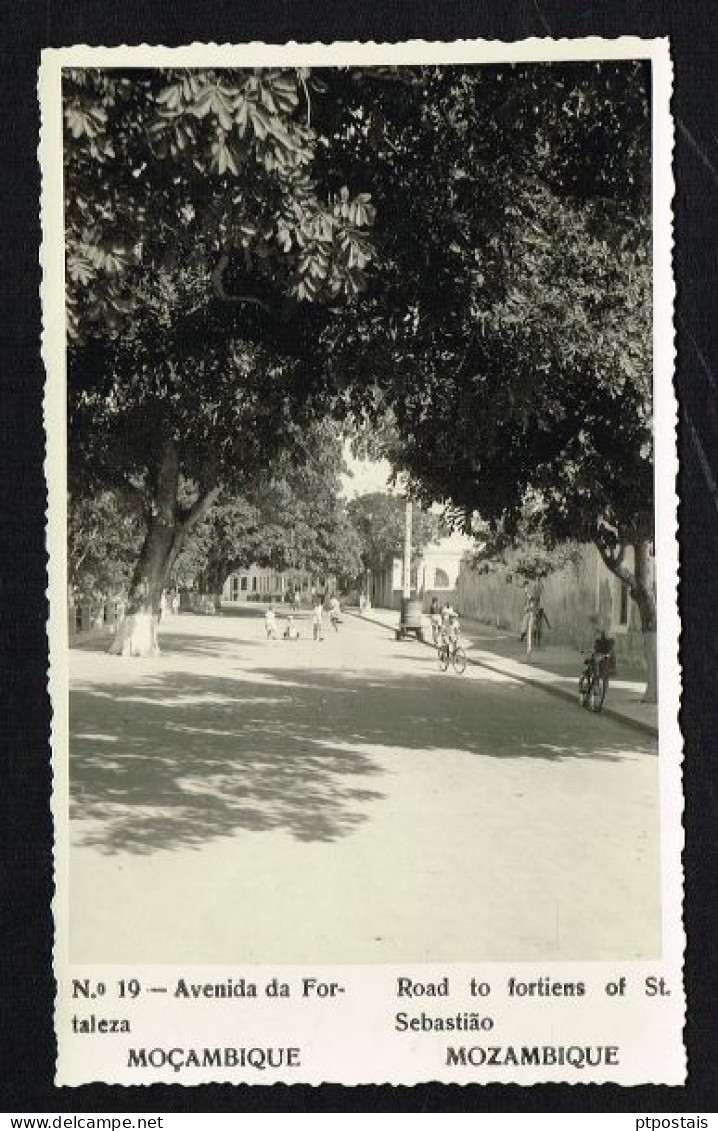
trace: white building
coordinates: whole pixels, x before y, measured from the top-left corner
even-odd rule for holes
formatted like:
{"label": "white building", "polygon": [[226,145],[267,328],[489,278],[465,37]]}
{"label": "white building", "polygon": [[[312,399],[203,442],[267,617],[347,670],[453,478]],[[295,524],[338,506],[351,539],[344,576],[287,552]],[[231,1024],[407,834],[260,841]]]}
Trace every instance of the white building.
{"label": "white building", "polygon": [[417,582],[419,593],[440,595],[456,589],[461,563],[465,555],[475,547],[474,539],[459,533],[454,533],[425,548],[417,567]]}
{"label": "white building", "polygon": [[[455,601],[458,580],[463,557],[477,545],[474,539],[458,533],[454,533],[424,548],[418,562],[412,567],[411,586],[412,595],[421,596],[427,610],[433,595],[437,596],[442,604],[449,600]],[[403,591],[403,561],[401,555],[395,554],[387,561],[383,570],[370,576],[370,594],[373,604],[378,607],[400,608]]]}
{"label": "white building", "polygon": [[299,588],[303,600],[309,601],[314,590],[323,589],[327,579],[317,577],[305,571],[280,571],[253,565],[247,568],[235,571],[228,576],[222,589],[222,604],[232,606],[248,601],[285,601]]}

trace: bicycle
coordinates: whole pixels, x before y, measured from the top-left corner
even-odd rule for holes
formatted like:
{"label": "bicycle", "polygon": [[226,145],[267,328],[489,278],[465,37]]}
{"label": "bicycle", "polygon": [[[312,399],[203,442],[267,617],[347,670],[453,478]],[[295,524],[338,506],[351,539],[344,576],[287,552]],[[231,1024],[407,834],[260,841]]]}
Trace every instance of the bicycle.
{"label": "bicycle", "polygon": [[615,658],[613,648],[613,641],[604,636],[598,638],[592,652],[585,655],[584,662],[584,669],[579,678],[579,702],[582,707],[597,713],[602,710],[609,684],[609,677],[615,670]]}
{"label": "bicycle", "polygon": [[441,671],[447,671],[451,662],[457,674],[463,674],[466,668],[466,654],[463,648],[459,645],[457,641],[449,640],[444,640],[438,647],[438,662]]}

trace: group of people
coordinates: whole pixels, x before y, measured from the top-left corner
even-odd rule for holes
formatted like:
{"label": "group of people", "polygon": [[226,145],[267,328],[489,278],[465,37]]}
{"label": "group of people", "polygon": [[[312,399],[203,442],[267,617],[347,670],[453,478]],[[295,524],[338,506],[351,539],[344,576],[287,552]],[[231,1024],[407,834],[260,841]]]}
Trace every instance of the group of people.
{"label": "group of people", "polygon": [[[265,612],[265,630],[267,639],[278,639],[279,635],[276,613],[274,607],[270,605]],[[285,639],[298,639],[299,633],[294,624],[294,616],[289,616],[287,626],[283,634]]]}
{"label": "group of people", "polygon": [[[337,595],[333,594],[326,603],[322,594],[315,594],[312,610],[312,637],[315,642],[323,640],[324,613],[328,613],[330,627],[337,633],[341,622],[341,606]],[[265,630],[267,639],[279,639],[279,631],[275,609],[270,604],[265,613]],[[285,640],[297,640],[301,637],[293,615],[290,615],[282,635]]]}
{"label": "group of people", "polygon": [[430,618],[434,643],[438,646],[446,644],[453,648],[459,644],[460,636],[460,621],[459,614],[448,601],[442,608],[438,599],[435,595],[430,604]]}
{"label": "group of people", "polygon": [[[455,648],[460,642],[460,618],[450,601],[442,606],[435,595],[430,604],[430,617],[433,641],[438,647],[446,644]],[[324,617],[327,612],[331,630],[338,632],[341,621],[341,607],[337,594],[332,594],[326,601],[322,593],[316,593],[313,599],[311,620],[313,641],[324,640]],[[540,647],[543,626],[551,627],[545,611],[534,594],[528,593],[521,628],[520,640]],[[270,605],[265,612],[265,628],[267,639],[279,639],[279,631],[275,609]],[[293,615],[289,615],[282,635],[285,640],[296,640],[301,636]],[[359,613],[364,616],[371,607],[365,595],[361,593],[359,601]],[[299,607],[300,601],[296,600],[300,595],[298,589],[295,595],[295,610]],[[163,609],[166,596],[163,592]],[[179,597],[175,594],[178,608]],[[177,611],[173,604],[172,611]]]}
{"label": "group of people", "polygon": [[[438,646],[445,644],[452,646],[459,644],[460,630],[460,619],[458,613],[449,602],[442,607],[435,595],[431,600],[430,613],[433,641]],[[529,593],[527,596],[520,636],[521,641],[528,641],[529,645],[540,646],[544,627],[551,628],[546,612],[534,594]]]}

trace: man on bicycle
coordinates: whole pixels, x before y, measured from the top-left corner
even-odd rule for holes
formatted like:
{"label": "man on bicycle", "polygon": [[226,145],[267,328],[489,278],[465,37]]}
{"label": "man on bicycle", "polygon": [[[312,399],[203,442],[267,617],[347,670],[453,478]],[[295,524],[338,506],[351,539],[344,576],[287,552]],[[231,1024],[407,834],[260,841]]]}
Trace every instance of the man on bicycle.
{"label": "man on bicycle", "polygon": [[597,674],[601,676],[606,675],[614,674],[615,670],[615,644],[614,640],[606,635],[605,629],[602,629],[599,635],[595,638],[593,650],[593,660]]}
{"label": "man on bicycle", "polygon": [[460,638],[460,621],[458,612],[450,605],[445,609],[446,617],[442,627],[443,642],[448,646],[450,654],[454,653],[459,644]]}
{"label": "man on bicycle", "polygon": [[435,594],[431,601],[429,613],[432,633],[432,637],[434,644],[438,646],[441,635],[441,628],[442,620],[440,607],[438,599]]}
{"label": "man on bicycle", "polygon": [[602,630],[595,640],[592,652],[586,655],[584,659],[584,670],[579,679],[579,701],[582,706],[593,711],[601,711],[608,687],[609,676],[615,673],[615,661],[614,640],[606,635],[605,630]]}

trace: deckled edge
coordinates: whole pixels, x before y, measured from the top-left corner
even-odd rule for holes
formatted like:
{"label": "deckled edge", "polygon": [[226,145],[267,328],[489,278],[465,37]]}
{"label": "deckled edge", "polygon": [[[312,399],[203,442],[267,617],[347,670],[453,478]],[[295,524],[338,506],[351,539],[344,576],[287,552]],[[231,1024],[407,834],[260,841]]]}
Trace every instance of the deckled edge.
{"label": "deckled edge", "polygon": [[689,1078],[685,1034],[687,1010],[685,987],[685,798],[683,784],[684,744],[679,722],[682,694],[682,671],[679,652],[681,632],[678,596],[680,575],[678,533],[678,430],[679,412],[676,388],[676,343],[675,216],[676,186],[675,169],[674,66],[668,38],[660,41],[652,65],[652,158],[653,284],[655,557],[656,561],[659,757],[661,813],[661,872],[663,896],[663,938],[664,962],[675,966],[680,976],[684,1083]]}
{"label": "deckled edge", "polygon": [[64,301],[57,301],[57,291],[64,295],[64,224],[62,164],[56,160],[52,133],[61,127],[61,108],[52,104],[60,95],[60,68],[56,61],[43,56],[39,71],[37,89],[40,113],[39,143],[41,238],[39,257],[41,275],[40,290],[42,314],[41,355],[45,373],[43,404],[43,420],[45,440],[46,528],[48,679],[50,710],[51,795],[49,800],[52,823],[52,872],[53,894],[51,904],[53,928],[52,956],[55,991],[53,1006],[53,1028],[55,1039],[54,1079],[56,1083],[59,1058],[59,1012],[58,972],[60,967],[58,919],[62,914],[66,889],[61,872],[67,865],[67,844],[62,842],[67,830],[67,747],[68,715],[66,659],[68,643],[66,617],[63,613],[63,577],[65,573],[66,531],[66,444],[64,388]]}
{"label": "deckled edge", "polygon": [[[337,66],[355,63],[366,65],[387,63],[421,65],[437,62],[461,65],[510,62],[559,62],[622,59],[655,59],[655,45],[668,42],[666,37],[648,39],[637,36],[624,35],[611,38],[592,36],[573,38],[531,37],[512,41],[483,38],[447,41],[414,39],[395,42],[371,40],[362,41],[306,42],[291,40],[281,43],[262,41],[235,44],[197,41],[176,48],[145,43],[108,47],[83,44],[42,50],[43,59],[58,60],[58,66],[157,66],[193,66],[243,65],[264,66],[283,64]],[[549,56],[549,48],[556,53]]]}

